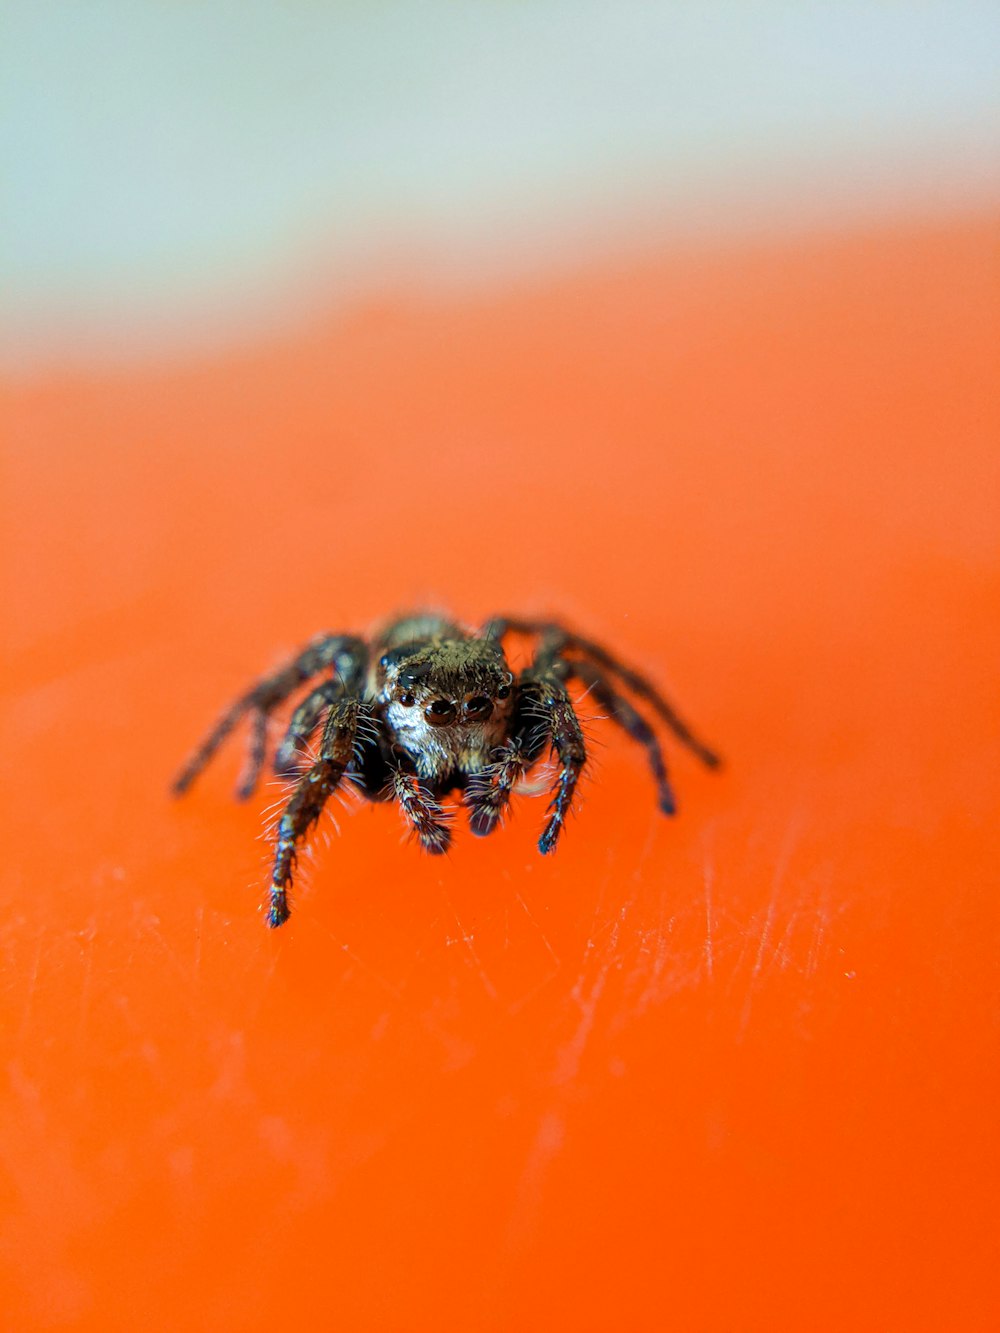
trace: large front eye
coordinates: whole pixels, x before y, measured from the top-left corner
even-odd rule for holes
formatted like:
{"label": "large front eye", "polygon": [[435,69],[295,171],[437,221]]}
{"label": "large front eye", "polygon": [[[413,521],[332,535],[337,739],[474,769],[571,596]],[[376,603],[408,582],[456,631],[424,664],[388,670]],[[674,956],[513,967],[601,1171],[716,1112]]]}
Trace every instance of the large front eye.
{"label": "large front eye", "polygon": [[425,718],[432,726],[445,726],[454,721],[456,714],[456,707],[450,700],[438,699],[429,704],[424,711]]}
{"label": "large front eye", "polygon": [[493,702],[486,696],[474,696],[465,701],[463,712],[467,721],[483,721],[491,716],[493,709]]}

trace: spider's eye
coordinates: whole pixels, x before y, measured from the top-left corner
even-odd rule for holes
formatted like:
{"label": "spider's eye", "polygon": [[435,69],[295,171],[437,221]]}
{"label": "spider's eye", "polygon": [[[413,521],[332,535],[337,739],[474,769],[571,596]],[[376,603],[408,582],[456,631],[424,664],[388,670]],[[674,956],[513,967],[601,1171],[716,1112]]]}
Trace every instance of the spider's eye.
{"label": "spider's eye", "polygon": [[454,719],[456,715],[456,709],[454,704],[448,700],[436,699],[424,709],[424,716],[431,725],[438,726],[449,725]]}
{"label": "spider's eye", "polygon": [[493,709],[493,703],[485,694],[466,699],[463,710],[467,721],[483,721],[491,716]]}
{"label": "spider's eye", "polygon": [[508,684],[504,684],[499,687],[497,691],[497,697],[502,700],[508,698],[511,692],[511,686]]}
{"label": "spider's eye", "polygon": [[398,700],[401,705],[408,708],[413,706],[415,703],[415,697],[410,691],[405,691],[398,696]]}

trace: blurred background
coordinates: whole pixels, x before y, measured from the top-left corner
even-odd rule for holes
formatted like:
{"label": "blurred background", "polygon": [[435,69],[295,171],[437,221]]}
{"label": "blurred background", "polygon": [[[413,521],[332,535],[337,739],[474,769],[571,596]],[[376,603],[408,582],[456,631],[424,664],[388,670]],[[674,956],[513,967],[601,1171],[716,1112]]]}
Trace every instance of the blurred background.
{"label": "blurred background", "polygon": [[3,28],[4,109],[0,147],[5,202],[0,267],[4,363],[28,369],[65,357],[113,360],[240,340],[301,318],[303,305],[326,311],[390,285],[470,288],[624,247],[837,226],[878,215],[927,214],[995,198],[1000,186],[1000,86],[995,69],[1000,17],[993,3],[615,3],[319,3],[165,4],[120,0],[5,5]]}
{"label": "blurred background", "polygon": [[[993,1333],[1000,1325],[998,1190],[1000,635],[1000,95],[997,3],[319,3],[34,0],[0,5],[0,597],[4,662],[0,678],[0,1326],[14,1330],[456,1330]],[[298,866],[291,922],[269,933],[259,911],[271,851],[266,824],[288,792],[272,780],[245,806],[231,800],[245,737],[235,736],[184,801],[169,799],[170,778],[225,703],[321,629],[362,631],[398,610],[430,601],[473,623],[503,611],[563,617],[654,677],[727,762],[712,774],[665,736],[680,814],[660,817],[641,750],[580,697],[591,760],[559,854],[537,855],[545,798],[521,793],[502,833],[473,840],[460,810],[449,856],[421,857],[391,808],[335,803]]]}

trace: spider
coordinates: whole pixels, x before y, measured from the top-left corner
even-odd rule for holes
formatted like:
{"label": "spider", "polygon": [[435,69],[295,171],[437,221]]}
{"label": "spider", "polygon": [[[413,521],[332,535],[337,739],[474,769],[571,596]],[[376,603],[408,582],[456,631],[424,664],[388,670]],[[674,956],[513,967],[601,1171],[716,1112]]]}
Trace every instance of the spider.
{"label": "spider", "polygon": [[[433,613],[415,613],[388,624],[370,642],[348,635],[321,633],[282,668],[257,682],[233,703],[172,784],[175,796],[185,793],[244,715],[250,723],[248,755],[236,794],[242,800],[253,794],[265,761],[267,723],[272,712],[310,679],[321,678],[297,705],[273,760],[276,774],[296,780],[279,821],[269,893],[267,925],[277,928],[289,917],[289,895],[298,849],[342,780],[350,780],[371,801],[395,800],[424,851],[444,853],[451,841],[450,815],[440,798],[459,791],[474,835],[486,836],[499,825],[516,785],[550,746],[559,765],[538,850],[545,855],[555,850],[587,758],[584,737],[566,684],[576,679],[620,726],[645,748],[662,812],[670,816],[677,809],[657,734],[621,689],[644,701],[670,730],[710,768],[720,764],[716,754],[699,741],[653,683],[600,646],[557,623],[506,617],[492,618],[476,633]],[[536,639],[534,658],[517,677],[508,667],[502,641],[511,633]],[[310,739],[318,732],[318,750],[309,752]]]}

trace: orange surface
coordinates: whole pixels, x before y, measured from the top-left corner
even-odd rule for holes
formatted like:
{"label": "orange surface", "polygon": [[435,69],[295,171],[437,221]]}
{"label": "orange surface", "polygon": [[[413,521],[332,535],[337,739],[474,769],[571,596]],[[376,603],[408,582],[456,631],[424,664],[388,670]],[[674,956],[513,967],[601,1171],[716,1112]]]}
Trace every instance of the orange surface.
{"label": "orange surface", "polygon": [[[297,338],[191,367],[51,379],[7,391],[4,497],[6,692],[1,1154],[4,1327],[97,1329],[996,1329],[997,1251],[998,452],[996,223],[990,218],[716,254],[652,256],[467,302],[386,298]],[[273,787],[248,809],[229,800],[240,752],[234,745],[183,803],[166,797],[174,768],[234,691],[319,628],[364,627],[391,610],[433,599],[472,619],[503,609],[559,612],[652,670],[730,762],[715,776],[671,746],[681,816],[660,818],[639,752],[600,720],[591,722],[596,757],[579,816],[554,859],[533,851],[544,802],[524,796],[507,831],[432,861],[404,842],[392,808],[336,809],[285,930],[268,933],[258,912],[268,852],[258,836]]]}

